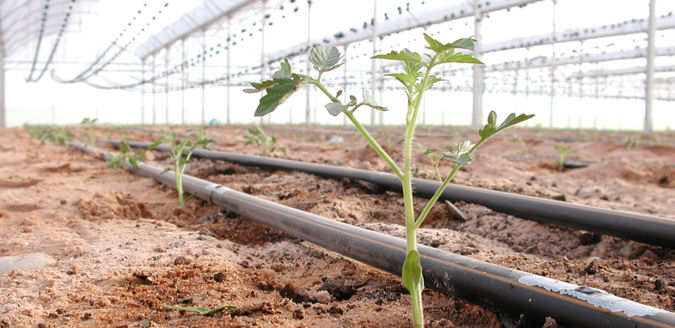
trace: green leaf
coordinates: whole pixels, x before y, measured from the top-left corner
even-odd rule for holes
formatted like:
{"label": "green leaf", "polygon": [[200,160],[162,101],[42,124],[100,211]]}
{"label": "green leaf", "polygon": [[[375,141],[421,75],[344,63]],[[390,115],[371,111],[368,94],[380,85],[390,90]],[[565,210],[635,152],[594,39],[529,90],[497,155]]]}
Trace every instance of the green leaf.
{"label": "green leaf", "polygon": [[472,38],[461,38],[451,43],[454,48],[461,48],[470,50],[474,50],[475,48],[475,42],[476,40]]}
{"label": "green leaf", "polygon": [[427,48],[434,51],[434,52],[439,53],[446,50],[451,49],[452,49],[452,45],[450,44],[444,44],[436,40],[430,36],[428,34],[424,33],[424,37],[427,42],[429,45]]}
{"label": "green leaf", "polygon": [[436,62],[437,64],[446,63],[465,63],[480,64],[484,64],[480,60],[474,57],[470,54],[464,54],[460,52],[454,53],[449,52],[441,54],[438,58]]}
{"label": "green leaf", "polygon": [[442,81],[446,81],[445,80],[434,75],[430,75],[429,77],[429,81],[425,90],[431,89],[435,83]]}
{"label": "green leaf", "polygon": [[420,63],[408,61],[403,61],[402,63],[404,70],[405,73],[412,78],[413,81],[422,76],[423,74],[419,71],[423,65]]}
{"label": "green leaf", "polygon": [[499,132],[507,128],[527,120],[535,116],[533,114],[528,115],[526,114],[521,114],[517,116],[513,113],[509,114],[505,120],[501,124],[497,125],[497,117],[495,112],[491,111],[488,116],[488,123],[479,129],[479,134],[483,140],[487,139]]}
{"label": "green leaf", "polygon": [[422,273],[422,268],[420,262],[420,256],[418,252],[413,250],[408,253],[404,262],[402,269],[402,277],[403,283],[407,290],[412,294],[416,290],[424,290],[424,283]]}
{"label": "green leaf", "polygon": [[340,52],[336,47],[332,46],[324,47],[326,46],[320,46],[312,49],[310,53],[310,57],[309,59],[315,69],[320,72],[326,72],[334,69],[342,65],[341,64],[337,64],[340,59]]}
{"label": "green leaf", "polygon": [[263,116],[272,112],[292,94],[299,89],[300,81],[297,79],[281,79],[279,83],[267,89],[267,93],[261,98],[255,113],[255,116]]}
{"label": "green leaf", "polygon": [[386,74],[386,76],[390,76],[395,78],[405,86],[407,90],[412,90],[413,87],[416,82],[415,79],[410,76],[406,74],[400,73],[393,73],[389,74]]}
{"label": "green leaf", "polygon": [[385,107],[377,104],[373,96],[365,89],[362,90],[364,100],[363,101],[363,105],[379,110],[384,111],[389,110]]}
{"label": "green leaf", "polygon": [[288,61],[288,59],[284,59],[284,60],[285,61],[281,62],[281,65],[280,69],[273,74],[273,79],[278,80],[284,79],[288,79],[292,78],[291,67]]}
{"label": "green leaf", "polygon": [[178,310],[188,311],[197,313],[206,316],[212,316],[217,313],[221,312],[226,309],[236,309],[236,306],[224,306],[212,309],[205,308],[201,307],[188,307],[176,306],[167,304],[163,304],[165,309]]}
{"label": "green leaf", "polygon": [[325,105],[325,106],[327,110],[332,116],[336,116],[343,112],[343,111],[348,108],[344,105],[340,103],[334,102],[332,102]]}
{"label": "green leaf", "polygon": [[387,54],[378,55],[371,57],[374,59],[378,59],[397,60],[411,62],[418,63],[422,64],[422,59],[420,55],[407,49],[403,49],[405,50],[399,52],[393,51]]}
{"label": "green leaf", "polygon": [[466,165],[470,164],[472,160],[471,151],[473,146],[469,140],[465,140],[465,141],[458,143],[454,151],[448,151],[442,153],[444,159],[462,165]]}

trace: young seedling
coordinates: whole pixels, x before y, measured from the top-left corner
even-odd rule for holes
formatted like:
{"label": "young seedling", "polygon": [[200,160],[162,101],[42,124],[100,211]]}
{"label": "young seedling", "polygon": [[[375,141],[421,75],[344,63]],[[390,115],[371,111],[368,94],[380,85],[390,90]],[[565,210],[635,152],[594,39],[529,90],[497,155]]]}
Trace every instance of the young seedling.
{"label": "young seedling", "polygon": [[576,152],[568,145],[554,145],[554,147],[558,154],[558,171],[562,172],[564,168],[564,164],[567,156],[571,154]]}
{"label": "young seedling", "polygon": [[212,309],[200,307],[186,307],[170,305],[169,304],[165,304],[162,306],[166,309],[186,311],[198,313],[198,314],[209,317],[214,315],[227,309],[236,309],[236,306],[224,306]]}
{"label": "young seedling", "polygon": [[41,126],[41,127],[26,125],[25,127],[28,131],[29,135],[33,138],[40,140],[40,145],[44,145],[46,141],[49,141],[57,144],[64,145],[68,139],[73,137],[73,135],[70,131],[63,127],[49,127]]}
{"label": "young seedling", "polygon": [[93,146],[96,140],[96,138],[94,134],[95,126],[97,119],[91,119],[87,117],[82,120],[80,124],[87,127],[87,131],[86,144]]}
{"label": "young seedling", "polygon": [[[178,135],[173,131],[166,132],[162,141],[164,143],[169,145],[170,149],[170,157],[173,165],[173,169],[175,176],[176,188],[180,207],[185,209],[186,203],[195,195],[193,194],[184,199],[182,177],[187,166],[191,162],[191,157],[195,150],[199,148],[207,148],[209,143],[214,142],[214,140],[205,138],[205,128],[202,128],[197,131],[192,131],[180,141],[178,139]],[[166,168],[165,172],[171,170]]]}
{"label": "young seedling", "polygon": [[133,151],[124,138],[120,143],[119,148],[120,148],[119,152],[111,157],[107,161],[107,167],[114,169],[119,168],[120,165],[127,162],[131,164],[135,170],[138,168],[138,162],[144,161],[144,153],[153,149],[158,146],[160,142],[156,142],[145,148]]}
{"label": "young seedling", "polygon": [[528,146],[525,142],[520,136],[517,135],[513,137],[508,141],[510,141],[521,145],[523,149],[523,156],[528,157],[529,155],[529,151]]}
{"label": "young seedling", "polygon": [[277,150],[281,152],[285,155],[287,150],[283,147],[277,147],[276,143],[277,139],[275,135],[267,135],[259,126],[254,129],[248,129],[248,135],[244,136],[246,140],[246,146],[254,143],[258,146],[262,146],[262,156],[270,156],[270,154]]}
{"label": "young seedling", "polygon": [[306,85],[313,85],[329,98],[325,108],[333,117],[342,114],[346,116],[361,134],[401,180],[404,199],[407,253],[402,269],[402,282],[411,295],[412,317],[414,327],[423,327],[424,323],[422,301],[422,292],[424,285],[417,244],[416,232],[446,187],[462,165],[469,164],[475,151],[492,136],[505,129],[533,117],[533,115],[520,115],[510,114],[502,123],[498,123],[495,111],[489,113],[487,124],[478,130],[480,138],[475,145],[467,140],[456,145],[449,151],[442,152],[442,157],[453,163],[452,171],[443,181],[440,187],[428,202],[417,218],[414,213],[412,186],[412,159],[413,137],[424,92],[443,80],[431,72],[441,64],[455,63],[483,64],[471,55],[457,51],[457,49],[474,49],[474,39],[462,38],[450,43],[442,43],[425,34],[428,52],[421,54],[407,50],[374,56],[373,58],[398,61],[402,64],[403,72],[386,75],[396,79],[403,85],[407,98],[407,109],[404,138],[404,158],[403,169],[398,165],[355,117],[354,112],[364,106],[376,110],[386,111],[388,109],[376,103],[372,95],[365,91],[359,101],[355,95],[349,95],[349,102],[343,103],[339,98],[343,91],[331,92],[321,81],[323,74],[340,66],[341,55],[336,47],[317,47],[311,50],[309,59],[318,73],[317,77],[293,73],[287,59],[283,61],[280,68],[271,79],[257,83],[251,83],[252,88],[244,91],[255,92],[265,91],[265,95],[261,97],[254,116],[263,116],[272,112],[296,91]]}

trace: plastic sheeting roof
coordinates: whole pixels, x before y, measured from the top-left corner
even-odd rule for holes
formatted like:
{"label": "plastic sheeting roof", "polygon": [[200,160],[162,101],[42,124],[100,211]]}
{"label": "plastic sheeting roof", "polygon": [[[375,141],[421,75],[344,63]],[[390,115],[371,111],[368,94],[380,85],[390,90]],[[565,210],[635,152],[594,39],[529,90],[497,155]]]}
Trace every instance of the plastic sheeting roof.
{"label": "plastic sheeting roof", "polygon": [[204,2],[189,12],[185,14],[177,21],[167,26],[160,32],[152,36],[142,44],[135,50],[135,55],[144,59],[163,48],[205,27],[226,15],[239,9],[253,0],[204,0]]}
{"label": "plastic sheeting roof", "polygon": [[[27,44],[34,44],[42,32],[42,37],[46,37],[57,33],[61,28],[66,13],[70,14],[69,6],[75,5],[74,0],[0,0],[0,30],[1,28],[0,50],[5,58],[10,56],[23,46]],[[44,16],[45,20],[44,25],[42,20]]]}
{"label": "plastic sheeting roof", "polygon": [[[442,10],[434,9],[429,9],[414,13],[414,16],[410,15],[402,16],[382,22],[378,21],[377,34],[381,36],[395,33],[415,28],[466,17],[470,17],[474,15],[474,8],[473,1],[464,1],[458,5],[448,6]],[[321,45],[326,46],[330,45],[335,46],[348,44],[369,39],[373,36],[373,26],[369,25],[362,29],[354,29],[332,35],[328,35],[311,41],[310,44],[313,46]],[[481,11],[485,13],[518,6],[522,6],[543,0],[483,0],[478,4]],[[302,43],[279,51],[266,56],[268,62],[273,62],[286,57],[308,52],[308,47],[307,43]]]}

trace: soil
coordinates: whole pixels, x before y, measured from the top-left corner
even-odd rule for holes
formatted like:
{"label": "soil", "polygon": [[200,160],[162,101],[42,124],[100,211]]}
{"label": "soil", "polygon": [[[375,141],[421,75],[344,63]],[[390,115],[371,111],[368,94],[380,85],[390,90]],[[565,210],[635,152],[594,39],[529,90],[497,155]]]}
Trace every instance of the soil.
{"label": "soil", "polygon": [[[64,146],[31,139],[25,128],[0,129],[0,257],[28,256],[34,263],[0,273],[0,327],[408,327],[410,323],[410,298],[397,277],[343,257],[199,200],[191,200],[185,209],[179,208],[174,190],[120,169],[109,169],[101,159]],[[675,134],[671,132],[649,135],[576,131],[513,130],[486,143],[468,166],[463,167],[455,179],[455,183],[675,219]],[[618,296],[666,310],[675,311],[675,250],[521,219],[476,204],[456,203],[466,220],[459,219],[448,204],[436,203],[418,235],[421,243],[477,259],[573,283],[603,289]],[[194,159],[186,173],[329,218],[397,236],[403,237],[403,202],[399,194],[362,182],[347,179],[330,180],[299,172],[263,169],[224,162]],[[264,131],[277,137],[277,148],[270,156],[384,171],[389,169],[352,129],[337,127],[320,128],[269,126]],[[424,290],[425,318],[428,327],[502,327],[519,326],[493,311],[431,290]],[[263,146],[245,145],[246,127],[209,127],[207,134],[216,141],[209,148],[251,154],[262,154]],[[475,140],[477,135],[463,128],[418,129],[416,143],[441,148],[464,138]],[[377,129],[374,135],[398,163],[402,160],[400,128]],[[557,170],[555,144],[570,145],[576,152],[567,158],[592,162],[585,168]],[[158,138],[147,129],[98,128],[95,133],[101,138],[128,135],[133,140],[150,141]],[[433,164],[419,150],[415,155],[416,176],[433,178]],[[164,305],[225,309],[209,317],[182,310],[165,309]],[[146,161],[161,167],[170,166],[166,154],[155,151],[145,154]],[[86,140],[86,129],[75,126],[74,133]],[[417,213],[424,207],[425,199],[415,197]],[[450,166],[441,161],[440,172],[447,175]],[[554,319],[546,327],[555,327]]]}

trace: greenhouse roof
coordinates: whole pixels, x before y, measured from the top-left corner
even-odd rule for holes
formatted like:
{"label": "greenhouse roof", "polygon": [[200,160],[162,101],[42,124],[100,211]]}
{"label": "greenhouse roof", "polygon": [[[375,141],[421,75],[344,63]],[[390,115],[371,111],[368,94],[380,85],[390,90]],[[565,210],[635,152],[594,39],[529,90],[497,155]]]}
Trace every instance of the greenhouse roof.
{"label": "greenhouse roof", "polygon": [[56,34],[63,35],[69,17],[73,14],[72,11],[75,0],[54,0],[50,1],[28,0],[0,0],[0,30],[1,32],[0,47],[3,57],[8,57],[23,46],[36,41],[40,42],[42,38]]}
{"label": "greenhouse roof", "polygon": [[183,39],[196,31],[204,28],[221,18],[239,9],[253,0],[203,0],[205,1],[189,12],[185,13],[179,20],[167,26],[158,33],[152,36],[138,47],[135,51],[135,54],[142,59],[144,59],[165,47],[181,39]]}
{"label": "greenhouse roof", "polygon": [[[416,12],[412,15],[402,16],[377,23],[377,35],[382,36],[408,30],[414,28],[421,27],[461,18],[470,17],[474,15],[474,7],[472,2],[466,1],[458,5],[448,6],[442,10],[435,8],[420,11]],[[353,29],[315,39],[310,42],[311,46],[325,45],[323,46],[331,45],[335,46],[348,44],[372,38],[373,32],[373,25],[368,25],[360,29],[351,28]],[[522,6],[542,0],[487,0],[480,2],[479,7],[484,12],[490,12],[518,6]],[[301,43],[271,54],[267,58],[269,62],[279,60],[285,57],[291,56],[306,52],[309,49],[307,43]]]}

